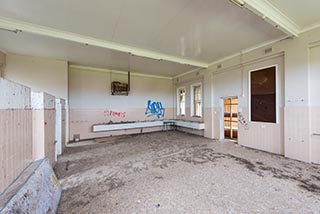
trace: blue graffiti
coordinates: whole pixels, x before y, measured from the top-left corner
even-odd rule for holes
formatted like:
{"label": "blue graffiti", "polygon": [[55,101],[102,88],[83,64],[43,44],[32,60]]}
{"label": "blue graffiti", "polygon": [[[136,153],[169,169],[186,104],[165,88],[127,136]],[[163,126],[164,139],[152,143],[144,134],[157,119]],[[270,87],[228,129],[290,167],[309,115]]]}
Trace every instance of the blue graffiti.
{"label": "blue graffiti", "polygon": [[161,102],[153,102],[150,100],[149,101],[148,99],[147,106],[145,114],[146,115],[149,117],[152,116],[157,116],[157,118],[159,118],[164,117],[165,113],[165,109],[163,107]]}

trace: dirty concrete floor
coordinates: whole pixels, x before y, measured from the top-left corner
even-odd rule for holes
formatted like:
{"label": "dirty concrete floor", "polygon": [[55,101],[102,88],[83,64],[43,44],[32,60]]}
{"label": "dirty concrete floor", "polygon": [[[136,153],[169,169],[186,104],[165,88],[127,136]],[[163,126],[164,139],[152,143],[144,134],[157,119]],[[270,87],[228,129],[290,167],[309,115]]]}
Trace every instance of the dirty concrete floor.
{"label": "dirty concrete floor", "polygon": [[132,136],[105,143],[87,146],[67,148],[65,154],[59,158],[55,170],[62,185],[63,193],[58,213],[81,213],[134,214],[154,213],[179,214],[183,213],[190,214],[239,213],[320,213],[320,166],[308,164],[284,158],[280,156],[241,147],[230,142],[223,143],[176,131],[168,131]]}

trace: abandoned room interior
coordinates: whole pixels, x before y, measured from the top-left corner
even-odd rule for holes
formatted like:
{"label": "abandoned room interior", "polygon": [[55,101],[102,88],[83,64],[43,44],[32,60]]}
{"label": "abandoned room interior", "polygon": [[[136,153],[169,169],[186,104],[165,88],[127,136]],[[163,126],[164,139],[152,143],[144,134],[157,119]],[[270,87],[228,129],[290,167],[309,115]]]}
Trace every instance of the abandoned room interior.
{"label": "abandoned room interior", "polygon": [[148,214],[153,213],[178,214],[253,213],[320,213],[320,0],[295,1],[289,0],[93,0],[54,0],[0,0],[0,214],[27,213],[33,214],[56,213]]}

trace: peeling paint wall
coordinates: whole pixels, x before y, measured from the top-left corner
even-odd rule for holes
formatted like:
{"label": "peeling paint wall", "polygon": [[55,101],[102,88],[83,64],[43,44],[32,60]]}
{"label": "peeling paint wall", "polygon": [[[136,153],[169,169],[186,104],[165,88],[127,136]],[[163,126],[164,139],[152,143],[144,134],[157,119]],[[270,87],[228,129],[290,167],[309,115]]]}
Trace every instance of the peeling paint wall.
{"label": "peeling paint wall", "polygon": [[13,82],[0,78],[0,193],[24,170],[26,166],[32,162],[32,128],[32,114],[30,102],[31,100],[30,95],[31,89]]}
{"label": "peeling paint wall", "polygon": [[[131,78],[131,89],[128,96],[111,96],[111,81],[127,82],[127,75],[115,73],[80,69],[74,68],[70,68],[69,73],[69,104],[70,108],[69,112],[70,126],[69,140],[73,140],[74,134],[80,134],[80,138],[82,139],[132,133],[140,133],[141,130],[127,130],[112,132],[92,133],[92,124],[107,123],[111,121],[114,123],[120,122],[171,119],[173,118],[173,99],[172,95],[173,87],[172,79],[165,79],[132,75]],[[155,102],[160,102],[165,110],[164,116],[160,115],[153,115],[145,114],[147,109],[148,100]],[[146,129],[146,131],[151,129]]]}

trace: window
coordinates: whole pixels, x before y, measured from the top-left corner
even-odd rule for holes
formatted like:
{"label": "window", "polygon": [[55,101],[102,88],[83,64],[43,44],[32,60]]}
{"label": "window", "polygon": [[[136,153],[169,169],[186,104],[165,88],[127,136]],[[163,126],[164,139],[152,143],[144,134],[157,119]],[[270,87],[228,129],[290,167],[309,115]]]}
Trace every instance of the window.
{"label": "window", "polygon": [[265,122],[276,123],[276,66],[267,68],[251,72],[250,74],[251,86],[251,121],[260,122]]}
{"label": "window", "polygon": [[186,92],[185,88],[179,88],[178,91],[177,98],[178,96],[178,101],[177,114],[183,116],[185,115],[185,104]]}
{"label": "window", "polygon": [[202,103],[201,105],[202,99],[202,89],[201,84],[191,85],[191,96],[192,104],[191,111],[191,115],[195,117],[201,117],[202,115]]}

